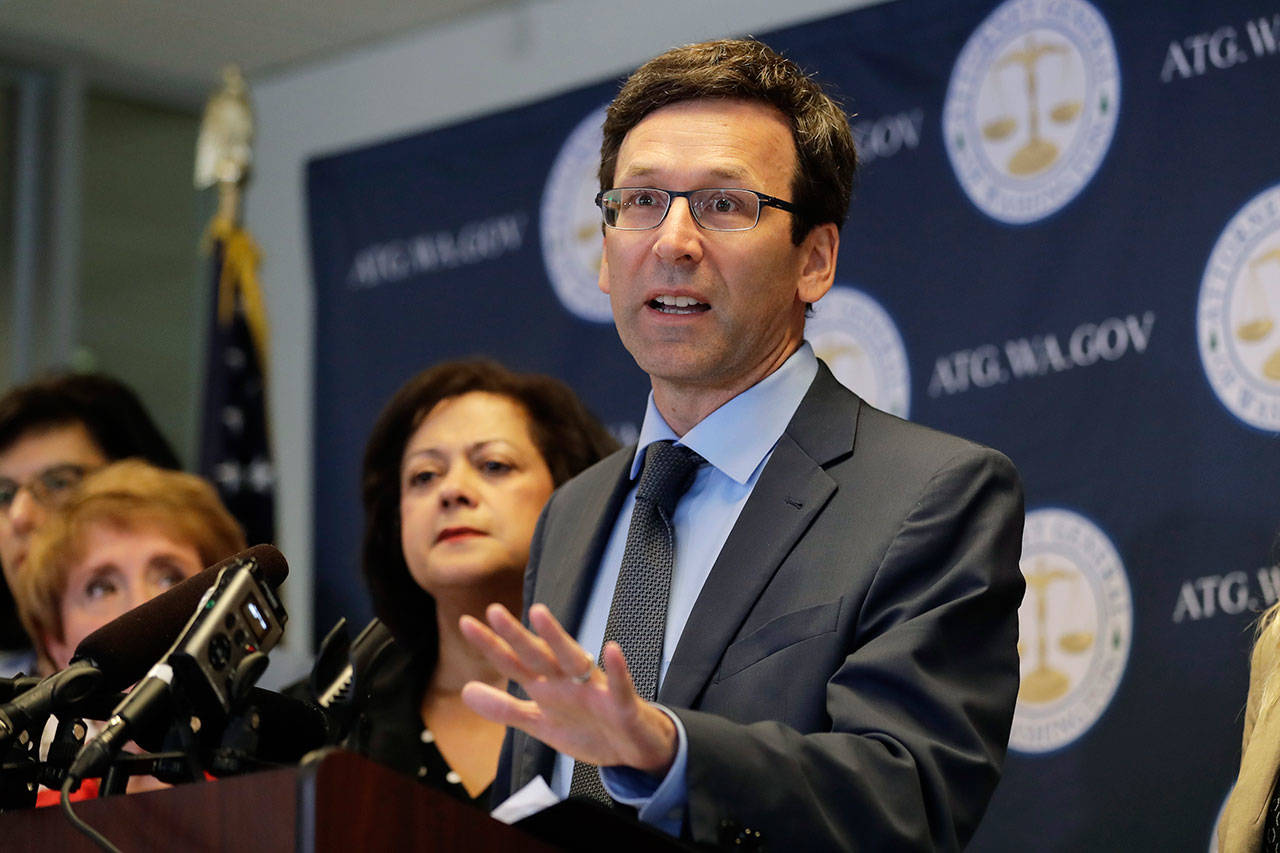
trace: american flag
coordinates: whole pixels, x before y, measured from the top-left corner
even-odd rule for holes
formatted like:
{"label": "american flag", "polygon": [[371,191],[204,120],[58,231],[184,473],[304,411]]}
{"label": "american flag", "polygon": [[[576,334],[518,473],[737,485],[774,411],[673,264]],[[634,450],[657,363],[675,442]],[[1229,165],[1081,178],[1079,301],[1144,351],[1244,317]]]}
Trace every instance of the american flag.
{"label": "american flag", "polygon": [[264,303],[257,277],[259,252],[247,230],[220,217],[210,227],[212,242],[212,299],[206,360],[200,471],[215,484],[226,506],[244,527],[249,544],[274,542],[274,505],[275,477],[270,448],[265,392],[268,334]]}

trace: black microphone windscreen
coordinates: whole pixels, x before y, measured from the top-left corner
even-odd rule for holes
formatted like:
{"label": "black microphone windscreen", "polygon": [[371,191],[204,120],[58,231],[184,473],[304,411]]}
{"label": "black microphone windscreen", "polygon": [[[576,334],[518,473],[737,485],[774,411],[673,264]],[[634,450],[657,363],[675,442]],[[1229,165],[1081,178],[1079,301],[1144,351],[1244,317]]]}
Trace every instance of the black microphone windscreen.
{"label": "black microphone windscreen", "polygon": [[326,710],[311,702],[255,687],[248,691],[244,704],[257,710],[259,721],[258,733],[260,741],[257,758],[276,763],[296,763],[307,753],[315,749],[335,744],[340,737],[339,724]]}
{"label": "black microphone windscreen", "polygon": [[165,592],[125,613],[90,634],[79,643],[72,660],[88,660],[105,674],[101,689],[108,691],[121,690],[138,681],[165,653],[181,633],[206,591],[212,587],[223,569],[241,560],[252,559],[257,561],[268,584],[277,588],[289,572],[284,556],[274,546],[263,543],[224,560],[181,582]]}

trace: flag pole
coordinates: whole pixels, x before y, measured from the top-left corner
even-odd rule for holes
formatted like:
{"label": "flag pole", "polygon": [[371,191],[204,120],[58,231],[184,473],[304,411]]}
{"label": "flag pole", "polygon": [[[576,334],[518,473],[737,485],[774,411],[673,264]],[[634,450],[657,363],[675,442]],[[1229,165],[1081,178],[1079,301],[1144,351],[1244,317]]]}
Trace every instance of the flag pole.
{"label": "flag pole", "polygon": [[201,473],[213,481],[227,506],[241,523],[251,544],[275,541],[274,510],[275,481],[266,410],[266,385],[269,330],[263,297],[257,273],[261,252],[242,223],[242,193],[251,173],[254,121],[247,84],[237,66],[229,66],[222,71],[222,85],[208,100],[197,140],[194,177],[196,189],[218,188],[218,204],[203,241],[211,260],[211,294],[205,367],[200,463]]}

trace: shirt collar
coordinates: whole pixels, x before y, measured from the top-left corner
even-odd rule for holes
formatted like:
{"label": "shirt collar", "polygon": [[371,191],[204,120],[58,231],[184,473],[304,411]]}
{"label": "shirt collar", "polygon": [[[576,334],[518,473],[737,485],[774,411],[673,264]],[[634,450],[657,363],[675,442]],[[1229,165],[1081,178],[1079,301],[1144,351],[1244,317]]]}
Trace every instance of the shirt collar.
{"label": "shirt collar", "polygon": [[818,363],[809,343],[805,341],[776,371],[730,400],[699,422],[682,438],[678,438],[657,409],[651,391],[630,472],[631,480],[639,476],[646,447],[655,441],[670,440],[694,450],[711,465],[739,484],[746,484],[786,428],[817,373]]}

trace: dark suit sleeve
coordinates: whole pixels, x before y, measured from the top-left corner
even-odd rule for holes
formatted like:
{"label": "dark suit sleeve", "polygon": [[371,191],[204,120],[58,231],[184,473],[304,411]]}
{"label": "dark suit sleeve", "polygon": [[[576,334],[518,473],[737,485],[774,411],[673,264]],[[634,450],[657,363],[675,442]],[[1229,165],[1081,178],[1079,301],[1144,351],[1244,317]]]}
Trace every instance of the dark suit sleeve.
{"label": "dark suit sleeve", "polygon": [[[859,580],[839,602],[837,666],[825,684],[825,726],[807,734],[762,715],[754,722],[733,722],[742,699],[730,682],[737,679],[764,679],[751,687],[760,695],[784,695],[792,688],[776,679],[787,667],[770,664],[769,657],[722,666],[696,711],[675,709],[689,734],[687,830],[697,842],[725,841],[739,831],[757,832],[769,850],[945,850],[961,848],[972,835],[999,777],[1018,687],[1017,610],[1024,589],[1019,567],[1024,503],[1017,475],[1008,459],[993,451],[966,444],[928,476],[919,479],[868,583],[865,568],[840,565],[841,553],[830,553],[813,571],[843,572]],[[844,519],[850,537],[859,536],[857,520]],[[842,520],[823,517],[818,524],[840,524]],[[717,689],[729,696],[718,706]]]}

